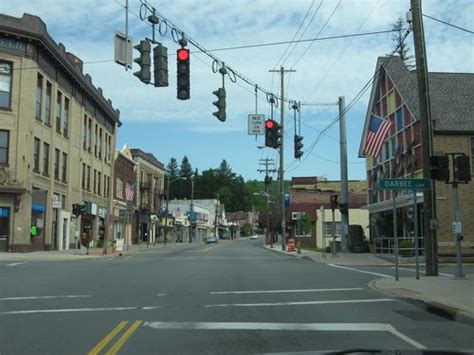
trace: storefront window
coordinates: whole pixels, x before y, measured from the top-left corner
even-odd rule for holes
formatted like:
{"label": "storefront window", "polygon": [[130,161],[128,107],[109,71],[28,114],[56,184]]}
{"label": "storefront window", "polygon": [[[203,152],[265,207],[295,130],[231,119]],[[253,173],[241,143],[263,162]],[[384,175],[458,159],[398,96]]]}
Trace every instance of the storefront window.
{"label": "storefront window", "polygon": [[32,194],[31,217],[31,224],[30,229],[31,243],[36,244],[43,243],[44,239],[44,232],[46,217],[47,207],[46,203],[47,199],[47,191],[34,187]]}

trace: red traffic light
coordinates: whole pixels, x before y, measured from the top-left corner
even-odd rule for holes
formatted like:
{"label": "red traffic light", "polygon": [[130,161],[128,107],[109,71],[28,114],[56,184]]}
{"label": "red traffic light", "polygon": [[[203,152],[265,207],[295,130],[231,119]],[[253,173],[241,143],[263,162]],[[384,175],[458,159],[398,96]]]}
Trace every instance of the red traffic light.
{"label": "red traffic light", "polygon": [[184,48],[177,50],[177,56],[179,60],[184,61],[188,59],[189,57],[189,50],[187,49],[182,49]]}
{"label": "red traffic light", "polygon": [[272,120],[267,120],[265,123],[266,128],[270,129],[274,128],[275,124],[276,123]]}

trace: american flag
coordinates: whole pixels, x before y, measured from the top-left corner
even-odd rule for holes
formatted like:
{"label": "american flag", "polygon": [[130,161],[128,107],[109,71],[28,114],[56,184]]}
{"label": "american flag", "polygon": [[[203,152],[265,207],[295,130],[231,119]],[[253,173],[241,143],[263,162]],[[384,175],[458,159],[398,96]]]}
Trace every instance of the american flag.
{"label": "american flag", "polygon": [[373,157],[376,158],[379,154],[382,147],[387,134],[392,126],[392,122],[389,121],[375,115],[371,115],[365,143],[364,153]]}
{"label": "american flag", "polygon": [[134,196],[134,187],[130,184],[126,184],[125,191],[126,197],[126,201],[132,201]]}

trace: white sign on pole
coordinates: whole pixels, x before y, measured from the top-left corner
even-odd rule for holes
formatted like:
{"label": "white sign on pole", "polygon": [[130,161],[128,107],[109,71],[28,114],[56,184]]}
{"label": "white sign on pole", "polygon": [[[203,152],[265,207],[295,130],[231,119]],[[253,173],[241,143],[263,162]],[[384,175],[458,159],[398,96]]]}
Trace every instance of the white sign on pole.
{"label": "white sign on pole", "polygon": [[248,134],[251,135],[263,135],[265,134],[264,123],[265,119],[265,115],[261,114],[249,114],[248,117]]}
{"label": "white sign on pole", "polygon": [[53,194],[52,207],[53,209],[57,209],[62,207],[62,205],[60,197],[58,194]]}

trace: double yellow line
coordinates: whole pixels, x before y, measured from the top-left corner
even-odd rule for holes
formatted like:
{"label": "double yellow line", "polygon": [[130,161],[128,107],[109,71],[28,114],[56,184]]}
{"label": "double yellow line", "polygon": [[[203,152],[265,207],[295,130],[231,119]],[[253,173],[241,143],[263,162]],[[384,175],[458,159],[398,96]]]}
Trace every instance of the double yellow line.
{"label": "double yellow line", "polygon": [[[103,338],[87,355],[97,355],[126,327],[129,322],[127,321],[122,321]],[[142,320],[137,320],[129,327],[115,343],[105,354],[108,355],[115,355],[122,347],[127,341],[130,337],[143,322]]]}

